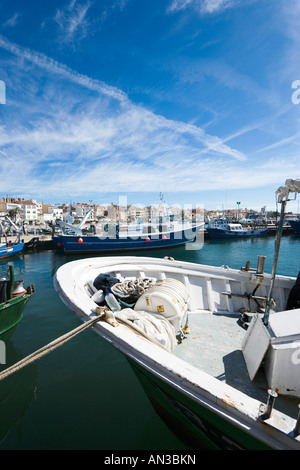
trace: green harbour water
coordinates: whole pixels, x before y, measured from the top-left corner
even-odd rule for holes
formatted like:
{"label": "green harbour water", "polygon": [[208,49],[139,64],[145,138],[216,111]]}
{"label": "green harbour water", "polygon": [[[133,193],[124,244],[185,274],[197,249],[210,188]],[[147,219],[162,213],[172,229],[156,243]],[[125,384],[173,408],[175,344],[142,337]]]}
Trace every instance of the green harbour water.
{"label": "green harbour water", "polygon": [[[92,331],[86,330],[63,346],[20,371],[0,382],[0,450],[117,450],[121,451],[140,450],[185,450],[189,449],[168,428],[153,410],[143,390],[124,357],[116,350]],[[24,280],[24,286],[34,284],[36,291],[25,308],[23,319],[9,338],[5,338],[6,352],[6,365],[0,365],[1,371],[55,339],[80,325],[79,321],[60,300],[53,287],[53,275],[62,264],[77,258],[76,256],[65,256],[62,252],[50,251],[24,252],[12,259],[15,269],[15,278]],[[167,255],[176,259],[217,266],[226,265],[233,268],[244,266],[247,260],[251,260],[251,267],[256,267],[258,254],[266,256],[265,271],[271,272],[273,260],[275,236],[268,236],[254,239],[234,240],[206,240],[202,248],[187,250],[183,247],[145,252],[127,253],[129,255],[163,257]],[[300,236],[284,235],[282,239],[277,274],[297,277],[300,268]],[[0,278],[6,275],[8,261],[2,260],[0,264]]]}

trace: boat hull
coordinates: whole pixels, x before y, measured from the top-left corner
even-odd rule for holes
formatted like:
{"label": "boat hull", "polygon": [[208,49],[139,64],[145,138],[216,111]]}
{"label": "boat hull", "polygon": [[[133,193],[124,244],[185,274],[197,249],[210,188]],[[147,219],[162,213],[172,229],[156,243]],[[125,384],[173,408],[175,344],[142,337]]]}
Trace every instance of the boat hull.
{"label": "boat hull", "polygon": [[292,228],[294,233],[299,234],[300,234],[300,220],[289,220],[289,224],[290,224]]}
{"label": "boat hull", "polygon": [[270,446],[238,428],[221,414],[219,416],[216,408],[209,406],[204,406],[202,400],[190,398],[184,391],[169,384],[167,379],[162,380],[160,376],[155,375],[137,362],[127,358],[130,365],[144,390],[154,409],[157,413],[171,430],[180,440],[193,449],[224,450],[271,450]]}
{"label": "boat hull", "polygon": [[234,239],[247,238],[259,236],[263,236],[268,234],[268,230],[266,229],[256,230],[234,231],[220,229],[214,228],[207,228],[207,231],[211,239]]}
{"label": "boat hull", "polygon": [[4,247],[0,247],[0,260],[11,256],[18,253],[22,252],[22,251],[24,247],[24,243],[23,242],[18,244],[9,246],[10,245],[5,245]]}
{"label": "boat hull", "polygon": [[0,305],[0,335],[2,335],[16,326],[21,320],[23,316],[23,311],[28,301],[32,294],[23,294],[11,299],[1,304]]}
{"label": "boat hull", "polygon": [[62,244],[61,235],[59,234],[57,234],[53,236],[52,239],[55,249],[62,249]]}
{"label": "boat hull", "polygon": [[199,231],[202,226],[197,226],[197,227],[171,232],[152,234],[148,234],[135,236],[133,235],[105,237],[97,236],[57,235],[55,241],[55,246],[63,248],[65,253],[73,254],[80,253],[89,253],[123,251],[153,249],[171,247],[183,245],[194,242]]}

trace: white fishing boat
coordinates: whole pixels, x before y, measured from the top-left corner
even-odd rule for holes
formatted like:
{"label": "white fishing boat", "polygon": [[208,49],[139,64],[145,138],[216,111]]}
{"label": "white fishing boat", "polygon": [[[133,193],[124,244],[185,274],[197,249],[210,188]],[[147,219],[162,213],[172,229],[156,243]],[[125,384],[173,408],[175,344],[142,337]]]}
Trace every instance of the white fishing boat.
{"label": "white fishing boat", "polygon": [[174,431],[194,449],[205,446],[215,449],[300,449],[300,424],[298,404],[300,400],[300,311],[294,298],[297,279],[290,277],[276,275],[276,271],[285,206],[291,191],[300,192],[300,180],[288,180],[285,187],[279,190],[279,200],[282,204],[281,221],[278,232],[272,274],[264,273],[264,257],[259,256],[256,269],[250,268],[249,263],[240,270],[223,267],[215,267],[168,259],[123,256],[82,259],[68,263],[59,268],[54,277],[55,288],[66,305],[84,322],[98,315],[100,320],[92,327],[96,333],[113,345],[127,358],[157,412]]}

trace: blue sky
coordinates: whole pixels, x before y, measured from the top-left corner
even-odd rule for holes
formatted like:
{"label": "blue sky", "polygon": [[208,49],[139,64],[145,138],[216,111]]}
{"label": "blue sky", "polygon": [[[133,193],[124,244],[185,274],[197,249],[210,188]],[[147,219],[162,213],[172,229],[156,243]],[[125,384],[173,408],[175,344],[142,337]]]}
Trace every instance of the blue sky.
{"label": "blue sky", "polygon": [[[8,194],[54,203],[77,202],[118,203],[119,196],[126,196],[129,203],[154,204],[159,202],[159,192],[163,193],[168,204],[203,204],[208,209],[237,207],[236,202],[241,201],[241,208],[275,208],[275,190],[289,178],[300,177],[299,152],[300,142],[298,85],[295,81],[300,80],[300,2],[295,0],[55,0],[44,2],[36,0],[0,0],[0,78],[6,86],[5,104],[0,104],[0,196]],[[297,210],[299,204],[295,201],[288,208]]]}

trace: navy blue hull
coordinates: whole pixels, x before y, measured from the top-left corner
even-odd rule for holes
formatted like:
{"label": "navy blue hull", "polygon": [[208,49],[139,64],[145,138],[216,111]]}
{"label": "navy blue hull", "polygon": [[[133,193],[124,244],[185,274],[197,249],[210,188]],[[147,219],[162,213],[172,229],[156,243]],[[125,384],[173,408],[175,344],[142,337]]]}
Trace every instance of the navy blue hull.
{"label": "navy blue hull", "polygon": [[126,237],[122,236],[108,237],[88,236],[58,235],[56,239],[56,246],[61,245],[65,253],[93,253],[100,252],[123,251],[143,249],[150,249],[163,248],[183,245],[195,241],[198,232],[201,227],[195,227],[195,228],[166,233],[142,235],[138,237],[129,235]]}
{"label": "navy blue hull", "polygon": [[289,224],[290,224],[292,228],[294,233],[300,234],[300,220],[289,220]]}
{"label": "navy blue hull", "polygon": [[58,249],[62,248],[62,244],[61,235],[57,234],[58,235],[54,235],[52,238],[55,248]]}

